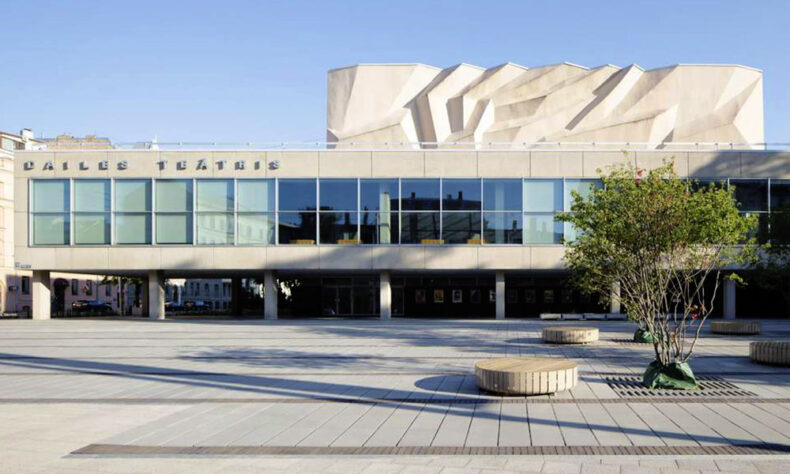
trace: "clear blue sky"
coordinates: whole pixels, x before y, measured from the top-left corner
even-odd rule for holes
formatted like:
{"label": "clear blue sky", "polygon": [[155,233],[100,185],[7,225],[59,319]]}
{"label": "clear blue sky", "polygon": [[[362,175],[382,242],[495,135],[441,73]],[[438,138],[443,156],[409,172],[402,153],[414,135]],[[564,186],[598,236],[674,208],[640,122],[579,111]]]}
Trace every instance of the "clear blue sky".
{"label": "clear blue sky", "polygon": [[3,55],[1,72],[0,129],[15,132],[26,126],[50,136],[63,132],[79,135],[94,133],[122,141],[148,140],[156,134],[160,141],[313,141],[325,138],[325,94],[327,69],[363,62],[420,62],[443,67],[462,62],[488,67],[509,61],[529,66],[568,61],[588,66],[637,63],[648,69],[675,63],[740,63],[764,70],[766,137],[768,141],[790,141],[790,0],[633,1],[426,1],[216,1],[79,1],[0,0],[3,22],[0,33]]}

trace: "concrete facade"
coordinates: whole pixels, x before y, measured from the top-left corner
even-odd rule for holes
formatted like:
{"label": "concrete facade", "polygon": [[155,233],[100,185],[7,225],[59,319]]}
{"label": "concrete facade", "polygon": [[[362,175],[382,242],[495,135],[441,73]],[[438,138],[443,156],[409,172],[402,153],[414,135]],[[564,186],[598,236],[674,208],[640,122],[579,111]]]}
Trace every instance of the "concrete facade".
{"label": "concrete facade", "polygon": [[[467,272],[495,275],[495,316],[505,317],[505,273],[512,272],[564,270],[562,245],[494,244],[423,245],[415,244],[361,245],[292,244],[252,245],[30,245],[29,197],[31,180],[62,178],[188,178],[418,178],[594,178],[613,165],[630,164],[649,169],[671,160],[681,177],[722,179],[765,178],[790,178],[790,153],[746,150],[718,151],[623,151],[577,149],[544,151],[497,150],[493,151],[454,150],[363,150],[157,151],[102,150],[98,151],[17,151],[14,190],[14,266],[35,271],[122,275],[148,278],[148,313],[153,317],[164,315],[164,278],[256,277],[264,276],[264,294],[277,294],[277,272],[309,272],[321,274],[344,271],[380,275],[380,313],[383,319],[392,314],[389,278],[390,272],[415,273]],[[266,298],[263,317],[277,319],[277,303],[274,298]],[[734,300],[727,300],[727,317],[734,315]],[[734,298],[728,288],[726,298]]]}
{"label": "concrete facade", "polygon": [[[728,151],[648,151],[630,152],[608,151],[408,151],[260,151],[240,152],[196,151],[174,152],[142,151],[135,152],[110,150],[75,152],[17,151],[14,204],[14,255],[17,268],[42,269],[74,272],[145,275],[151,269],[197,272],[208,270],[251,271],[267,269],[286,270],[466,270],[562,269],[562,246],[544,245],[539,246],[457,245],[432,246],[390,245],[373,246],[301,245],[276,245],[251,248],[247,246],[159,245],[125,246],[28,246],[28,180],[33,179],[62,178],[252,178],[256,177],[279,178],[351,177],[368,178],[408,177],[445,178],[471,177],[476,178],[595,178],[600,170],[624,162],[647,168],[673,160],[681,178],[790,178],[790,152]],[[244,162],[244,169],[237,168],[239,162]],[[208,169],[200,169],[204,162]]]}

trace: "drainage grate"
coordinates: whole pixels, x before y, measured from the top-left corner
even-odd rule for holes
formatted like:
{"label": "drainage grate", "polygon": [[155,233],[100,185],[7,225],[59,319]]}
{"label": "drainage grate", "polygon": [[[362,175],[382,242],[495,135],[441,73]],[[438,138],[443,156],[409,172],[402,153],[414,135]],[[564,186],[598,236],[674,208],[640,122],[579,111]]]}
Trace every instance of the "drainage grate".
{"label": "drainage grate", "polygon": [[697,380],[700,386],[700,390],[684,390],[650,389],[643,386],[641,376],[631,376],[624,375],[618,376],[603,377],[608,385],[622,398],[669,397],[678,399],[691,398],[726,398],[749,397],[758,397],[755,393],[742,389],[731,383],[719,377],[711,376],[698,376]]}
{"label": "drainage grate", "polygon": [[631,338],[615,338],[608,340],[614,343],[620,345],[633,346],[637,346],[652,349],[652,344],[648,343],[644,343],[636,342]]}

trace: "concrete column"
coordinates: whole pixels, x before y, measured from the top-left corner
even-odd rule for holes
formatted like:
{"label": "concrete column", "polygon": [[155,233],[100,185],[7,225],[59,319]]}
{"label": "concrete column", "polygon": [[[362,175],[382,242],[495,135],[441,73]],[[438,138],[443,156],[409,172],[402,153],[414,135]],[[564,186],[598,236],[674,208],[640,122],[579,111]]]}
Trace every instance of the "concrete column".
{"label": "concrete column", "polygon": [[736,319],[736,282],[733,280],[727,279],[724,280],[723,297],[723,319]]}
{"label": "concrete column", "polygon": [[613,314],[618,314],[621,312],[620,289],[620,283],[615,281],[612,285],[610,299],[610,308],[609,312]]}
{"label": "concrete column", "polygon": [[274,273],[273,271],[264,271],[264,297],[265,301],[264,308],[264,318],[268,320],[276,320],[278,317],[278,290]]}
{"label": "concrete column", "polygon": [[503,271],[497,271],[496,274],[495,287],[496,309],[496,319],[505,319],[505,275]]}
{"label": "concrete column", "polygon": [[231,280],[231,311],[232,315],[237,317],[242,316],[243,307],[242,302],[242,279],[239,277],[233,277]]}
{"label": "concrete column", "polygon": [[165,309],[164,305],[165,301],[165,283],[164,272],[162,271],[153,270],[148,272],[148,310],[149,318],[154,319],[165,319]]}
{"label": "concrete column", "polygon": [[49,320],[51,317],[51,280],[49,271],[33,271],[32,280],[32,319],[39,320]]}
{"label": "concrete column", "polygon": [[391,305],[392,301],[390,272],[380,272],[380,319],[385,320],[391,319],[392,311]]}

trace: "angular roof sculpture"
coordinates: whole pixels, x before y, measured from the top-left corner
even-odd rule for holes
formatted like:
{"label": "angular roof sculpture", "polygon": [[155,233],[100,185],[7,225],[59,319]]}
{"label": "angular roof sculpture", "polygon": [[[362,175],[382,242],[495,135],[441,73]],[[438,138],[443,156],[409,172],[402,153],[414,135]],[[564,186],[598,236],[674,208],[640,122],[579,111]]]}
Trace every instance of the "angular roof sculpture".
{"label": "angular roof sculpture", "polygon": [[463,63],[443,70],[422,64],[358,65],[328,71],[327,142],[380,143],[407,142],[418,148],[418,142],[495,142],[517,146],[538,142],[586,143],[591,142],[641,142],[648,148],[658,148],[670,143],[732,143],[741,148],[764,141],[762,71],[737,65],[676,65],[646,71],[636,64],[623,68],[607,65],[591,69],[568,63],[532,68],[509,63],[487,69]]}

